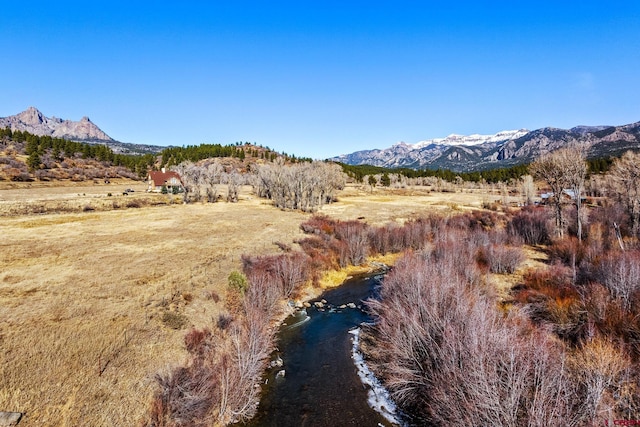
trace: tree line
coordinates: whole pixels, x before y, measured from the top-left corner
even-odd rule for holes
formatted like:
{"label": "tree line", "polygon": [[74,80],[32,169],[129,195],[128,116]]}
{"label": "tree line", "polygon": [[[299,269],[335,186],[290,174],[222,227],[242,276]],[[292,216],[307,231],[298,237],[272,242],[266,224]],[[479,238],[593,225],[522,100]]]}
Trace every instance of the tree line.
{"label": "tree line", "polygon": [[312,159],[304,158],[298,158],[294,155],[289,155],[285,153],[278,153],[268,147],[257,146],[254,144],[237,142],[239,143],[226,145],[216,144],[208,144],[192,145],[180,147],[169,147],[162,150],[160,154],[161,158],[161,167],[170,167],[187,161],[195,163],[205,159],[227,157],[236,158],[243,160],[247,157],[252,157],[258,159],[262,159],[268,162],[272,162],[281,157],[287,162],[291,163],[300,162],[310,162]]}
{"label": "tree line", "polygon": [[313,212],[335,199],[337,190],[344,188],[346,179],[340,167],[334,164],[320,161],[287,165],[282,160],[270,164],[258,165],[254,168],[253,185],[257,195],[271,200],[277,208],[299,210],[306,212]]}
{"label": "tree line", "polygon": [[348,176],[359,182],[363,182],[364,177],[368,176],[390,174],[395,174],[403,176],[407,178],[425,178],[430,177],[439,178],[449,182],[454,182],[458,179],[470,182],[480,182],[483,180],[488,183],[508,182],[511,179],[517,179],[527,174],[527,164],[513,166],[508,168],[499,168],[480,171],[466,172],[456,172],[446,169],[422,169],[400,168],[389,168],[367,165],[350,165],[342,163],[338,163],[343,169]]}
{"label": "tree line", "polygon": [[[479,171],[461,172],[457,172],[446,169],[422,169],[400,168],[389,168],[367,165],[350,165],[338,162],[348,176],[358,182],[362,183],[367,176],[396,174],[408,178],[423,178],[430,177],[439,178],[448,182],[455,182],[458,178],[468,182],[478,183],[482,181],[491,184],[516,180],[529,173],[530,164],[526,163],[504,168],[496,168]],[[586,159],[589,174],[598,174],[607,172],[612,165],[615,159],[614,157],[604,157],[598,158]]]}
{"label": "tree line", "polygon": [[258,196],[271,200],[276,207],[283,209],[301,210],[307,212],[313,212],[335,199],[337,191],[345,186],[345,177],[339,166],[321,161],[287,164],[283,158],[279,158],[273,163],[252,165],[249,172],[244,173],[230,166],[224,167],[217,158],[197,164],[187,160],[171,168],[181,176],[183,187],[183,199],[185,203],[204,201],[215,202],[221,198],[220,189],[221,184],[226,188],[226,201],[237,202],[240,185],[251,185]]}
{"label": "tree line", "polygon": [[35,135],[25,131],[13,131],[9,128],[2,128],[0,132],[0,138],[7,138],[24,146],[24,152],[27,156],[27,165],[30,171],[34,172],[43,167],[43,156],[48,155],[55,161],[62,161],[66,158],[79,157],[85,159],[91,159],[114,166],[121,166],[127,168],[141,177],[145,176],[149,168],[153,166],[156,160],[154,155],[150,154],[142,155],[131,155],[117,154],[105,144],[91,144],[52,137],[48,135],[43,136]]}

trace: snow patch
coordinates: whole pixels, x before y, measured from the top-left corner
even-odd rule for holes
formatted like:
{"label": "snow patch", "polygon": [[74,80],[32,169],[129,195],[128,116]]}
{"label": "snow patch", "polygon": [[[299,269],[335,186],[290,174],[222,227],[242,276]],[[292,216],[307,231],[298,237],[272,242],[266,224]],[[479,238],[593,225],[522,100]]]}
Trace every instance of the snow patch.
{"label": "snow patch", "polygon": [[505,130],[492,135],[488,135],[474,134],[465,136],[457,134],[451,134],[444,138],[435,138],[421,141],[410,146],[412,150],[420,149],[432,145],[460,145],[469,146],[478,145],[486,143],[493,143],[502,142],[519,138],[530,132],[524,128],[519,130]]}
{"label": "snow patch", "polygon": [[361,328],[356,328],[348,332],[353,335],[352,342],[352,358],[357,369],[359,377],[364,385],[368,386],[368,403],[373,409],[384,417],[387,421],[400,426],[407,426],[402,421],[399,415],[397,407],[393,401],[388,391],[380,382],[366,364],[363,356],[359,350],[360,336]]}

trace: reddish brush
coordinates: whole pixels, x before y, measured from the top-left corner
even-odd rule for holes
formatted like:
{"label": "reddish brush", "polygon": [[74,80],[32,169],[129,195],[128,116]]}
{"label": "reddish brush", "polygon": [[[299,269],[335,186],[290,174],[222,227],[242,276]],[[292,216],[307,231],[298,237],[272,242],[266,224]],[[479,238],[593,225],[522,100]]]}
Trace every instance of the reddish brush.
{"label": "reddish brush", "polygon": [[507,226],[508,231],[511,235],[518,236],[527,244],[532,245],[550,244],[551,229],[550,224],[551,219],[548,211],[544,208],[532,207],[524,207],[512,217]]}

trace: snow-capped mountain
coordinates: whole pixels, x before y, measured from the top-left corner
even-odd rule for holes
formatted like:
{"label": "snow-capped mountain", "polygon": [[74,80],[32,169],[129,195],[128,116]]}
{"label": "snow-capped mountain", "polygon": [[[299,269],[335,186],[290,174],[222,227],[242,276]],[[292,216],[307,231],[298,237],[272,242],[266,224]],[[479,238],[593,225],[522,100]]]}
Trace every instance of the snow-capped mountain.
{"label": "snow-capped mountain", "polygon": [[519,138],[529,132],[528,130],[524,129],[512,130],[502,131],[492,135],[484,135],[476,134],[465,136],[464,135],[452,134],[444,138],[438,138],[421,141],[412,145],[412,149],[419,149],[423,147],[435,144],[442,145],[458,145],[469,146],[478,145],[486,143],[497,143]]}
{"label": "snow-capped mountain", "polygon": [[629,149],[640,149],[640,122],[621,126],[578,126],[568,130],[553,128],[544,128],[532,131],[524,129],[499,132],[493,135],[483,135],[475,134],[466,136],[453,134],[446,137],[426,140],[413,144],[401,142],[386,149],[365,150],[335,157],[330,160],[353,165],[369,165],[393,168],[405,167],[417,169],[434,169],[441,168],[456,171],[469,171],[511,166],[532,161],[540,155],[571,144],[581,144],[588,148],[589,156],[596,157],[613,155]]}

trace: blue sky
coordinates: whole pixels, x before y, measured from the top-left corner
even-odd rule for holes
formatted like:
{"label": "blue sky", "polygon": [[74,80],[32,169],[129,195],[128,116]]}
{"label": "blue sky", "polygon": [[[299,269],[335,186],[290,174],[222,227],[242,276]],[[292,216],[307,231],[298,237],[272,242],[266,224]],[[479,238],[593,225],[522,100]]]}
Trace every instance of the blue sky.
{"label": "blue sky", "polygon": [[399,141],[410,143],[451,134],[492,133],[508,129],[632,123],[640,120],[640,1],[566,1],[560,2],[472,1],[244,1],[57,1],[32,0],[24,2],[3,2],[0,39],[3,55],[0,73],[0,116],[5,117],[35,105],[46,115],[76,120],[86,115],[112,137],[121,141],[161,145],[226,144],[246,140],[299,156],[323,158],[364,149],[385,148]]}

